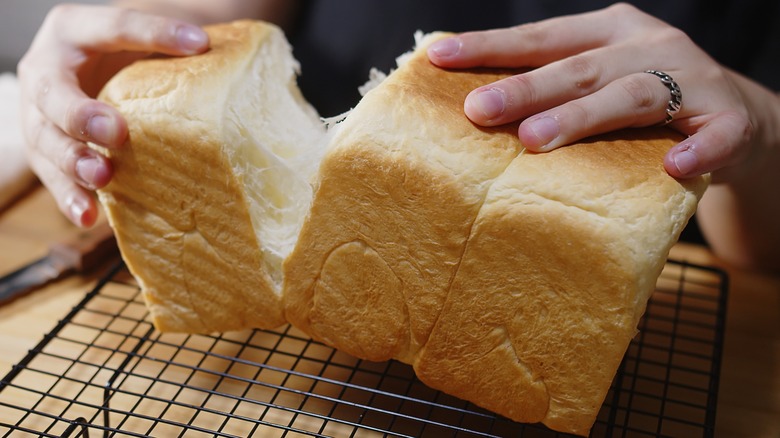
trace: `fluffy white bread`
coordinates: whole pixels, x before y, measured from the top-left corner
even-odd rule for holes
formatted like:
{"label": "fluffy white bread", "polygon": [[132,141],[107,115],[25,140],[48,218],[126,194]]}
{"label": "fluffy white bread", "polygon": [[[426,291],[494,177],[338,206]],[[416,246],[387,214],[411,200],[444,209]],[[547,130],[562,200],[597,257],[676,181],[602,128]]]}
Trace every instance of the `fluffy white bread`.
{"label": "fluffy white bread", "polygon": [[99,98],[119,109],[129,123],[129,142],[123,148],[106,152],[116,166],[114,180],[98,193],[117,235],[119,246],[128,266],[141,285],[156,326],[163,331],[205,332],[254,327],[275,327],[284,323],[281,301],[281,263],[293,246],[312,195],[309,181],[320,160],[326,132],[315,111],[303,99],[296,85],[297,65],[282,31],[270,24],[245,21],[206,28],[211,40],[211,51],[195,57],[149,59],[135,63],[119,73],[106,85]]}
{"label": "fluffy white bread", "polygon": [[662,156],[679,138],[664,129],[626,131],[542,154],[524,153],[514,127],[478,128],[463,115],[462,104],[468,91],[508,74],[494,71],[446,71],[432,66],[422,45],[402,66],[362,99],[336,133],[320,168],[312,207],[296,246],[285,264],[285,307],[288,320],[316,338],[355,355],[374,360],[393,358],[413,364],[418,376],[429,385],[521,422],[541,422],[561,432],[588,434],[671,247],[694,211],[708,181],[707,176],[678,182],[663,170]]}
{"label": "fluffy white bread", "polygon": [[468,121],[461,108],[467,92],[511,73],[490,70],[448,71],[431,66],[424,51],[427,40],[357,105],[324,149],[327,134],[294,85],[294,62],[280,32],[266,24],[243,22],[209,29],[214,49],[205,55],[188,58],[144,61],[124,71],[108,85],[102,97],[122,110],[131,125],[130,144],[112,156],[118,175],[101,194],[126,260],[141,283],[158,327],[163,330],[196,331],[273,326],[287,320],[314,337],[359,357],[374,360],[394,358],[412,364],[421,379],[429,385],[521,422],[543,422],[555,430],[583,434],[589,431],[671,246],[692,214],[709,180],[705,177],[680,182],[668,176],[661,165],[664,152],[679,139],[665,129],[625,131],[539,155],[524,152],[513,126],[481,129]]}

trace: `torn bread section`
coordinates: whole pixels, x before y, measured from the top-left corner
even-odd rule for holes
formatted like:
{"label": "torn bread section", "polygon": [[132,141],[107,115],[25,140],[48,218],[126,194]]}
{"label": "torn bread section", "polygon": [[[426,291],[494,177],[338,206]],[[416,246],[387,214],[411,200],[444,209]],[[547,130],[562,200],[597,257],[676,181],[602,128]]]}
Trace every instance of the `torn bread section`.
{"label": "torn bread section", "polygon": [[124,259],[141,287],[156,327],[162,331],[197,332],[225,331],[250,327],[271,328],[285,323],[281,302],[281,261],[290,251],[311,197],[310,179],[316,168],[326,136],[324,126],[301,96],[295,83],[297,67],[282,31],[267,23],[242,21],[205,28],[211,39],[211,50],[198,56],[141,60],[123,70],[107,84],[100,98],[118,108],[129,124],[129,142],[125,147],[105,152],[115,165],[114,181],[98,192],[115,232]]}
{"label": "torn bread section", "polygon": [[516,420],[526,422],[542,422],[555,430],[586,435],[592,426],[666,260],[669,250],[690,218],[708,183],[708,176],[681,181],[671,178],[662,167],[664,153],[677,142],[670,132],[655,129],[612,134],[544,154],[526,153],[516,159],[491,187],[478,216],[445,307],[414,367],[421,381]]}
{"label": "torn bread section", "polygon": [[265,272],[270,275],[275,292],[281,296],[282,280],[282,262],[292,250],[297,240],[302,223],[309,209],[312,196],[312,183],[327,145],[328,136],[325,125],[314,108],[309,105],[298,89],[296,80],[300,67],[291,54],[291,47],[275,29],[273,36],[259,46],[255,55],[245,67],[240,79],[233,81],[222,112],[222,137],[234,142],[223,147],[232,167],[232,174],[239,180],[244,193],[262,257]]}

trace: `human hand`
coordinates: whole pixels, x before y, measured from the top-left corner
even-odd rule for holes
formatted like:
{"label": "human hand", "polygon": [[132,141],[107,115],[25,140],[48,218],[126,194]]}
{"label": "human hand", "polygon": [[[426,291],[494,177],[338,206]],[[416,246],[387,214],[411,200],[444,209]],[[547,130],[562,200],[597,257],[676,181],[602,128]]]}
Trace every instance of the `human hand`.
{"label": "human hand", "polygon": [[776,124],[767,114],[778,113],[778,98],[774,93],[720,66],[681,31],[626,4],[619,4],[603,10],[585,14],[561,17],[511,28],[461,34],[433,43],[427,51],[433,64],[448,68],[489,67],[531,68],[528,72],[478,88],[468,95],[464,104],[465,114],[478,125],[492,126],[523,119],[518,128],[519,138],[530,151],[548,151],[588,136],[623,128],[655,125],[665,121],[671,91],[657,76],[644,72],[651,69],[666,72],[679,84],[682,92],[682,107],[668,126],[688,136],[667,153],[664,164],[669,175],[682,178],[713,172],[714,182],[735,180],[749,172],[769,145],[777,144]]}
{"label": "human hand", "polygon": [[87,141],[110,149],[120,147],[127,138],[127,124],[117,110],[94,99],[107,80],[120,69],[135,60],[154,52],[170,55],[188,55],[206,51],[209,37],[198,27],[181,21],[124,9],[99,6],[59,5],[49,12],[29,49],[20,62],[17,71],[21,92],[22,127],[27,145],[27,156],[31,168],[54,197],[60,210],[77,226],[91,226],[97,218],[97,205],[91,191],[107,185],[113,175],[110,160],[87,146]]}

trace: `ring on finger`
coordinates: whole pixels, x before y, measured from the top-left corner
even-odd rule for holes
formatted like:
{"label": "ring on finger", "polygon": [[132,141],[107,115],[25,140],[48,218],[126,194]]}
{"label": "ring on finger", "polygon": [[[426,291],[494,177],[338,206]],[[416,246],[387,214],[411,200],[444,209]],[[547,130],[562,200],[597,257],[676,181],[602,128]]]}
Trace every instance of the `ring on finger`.
{"label": "ring on finger", "polygon": [[661,124],[665,125],[673,121],[676,114],[680,111],[682,104],[682,95],[680,87],[677,83],[671,76],[664,72],[656,70],[646,70],[645,73],[652,74],[660,78],[661,82],[670,90],[670,99],[665,110],[666,114],[665,120]]}

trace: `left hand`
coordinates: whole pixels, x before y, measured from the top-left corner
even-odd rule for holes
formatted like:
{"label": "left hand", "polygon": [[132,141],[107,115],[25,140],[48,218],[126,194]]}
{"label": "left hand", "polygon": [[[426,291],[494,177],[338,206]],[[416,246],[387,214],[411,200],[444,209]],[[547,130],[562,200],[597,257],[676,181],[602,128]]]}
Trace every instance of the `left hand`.
{"label": "left hand", "polygon": [[491,67],[532,68],[527,72],[478,88],[469,94],[464,105],[466,116],[479,125],[492,126],[522,119],[518,131],[519,138],[529,150],[541,152],[551,150],[589,136],[622,128],[656,125],[666,120],[670,91],[657,76],[644,72],[651,69],[666,72],[679,84],[682,92],[682,107],[668,126],[688,136],[667,153],[664,165],[669,175],[682,178],[713,172],[713,181],[729,181],[748,173],[763,149],[761,145],[777,142],[768,132],[772,123],[761,119],[764,108],[778,105],[775,94],[721,66],[696,45],[681,31],[626,4],[619,4],[599,11],[557,18],[510,28],[460,34],[434,43],[428,48],[428,56],[435,65],[448,68]]}
{"label": "left hand", "polygon": [[76,225],[86,227],[93,225],[98,217],[98,206],[91,192],[108,184],[114,172],[108,158],[87,145],[91,143],[110,149],[121,148],[128,136],[127,123],[116,109],[94,98],[112,75],[130,63],[156,52],[176,56],[192,55],[208,49],[208,37],[200,28],[182,21],[126,9],[103,6],[59,4],[48,13],[29,49],[21,60],[17,68],[21,95],[21,126],[26,138],[26,153],[30,167],[53,196],[62,212]]}

